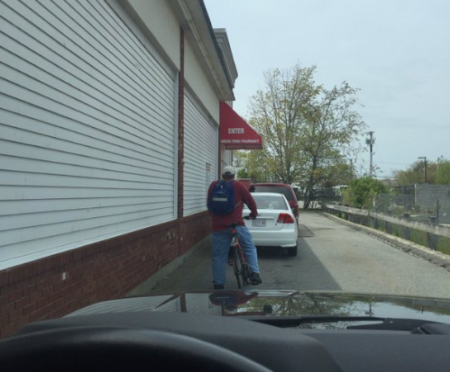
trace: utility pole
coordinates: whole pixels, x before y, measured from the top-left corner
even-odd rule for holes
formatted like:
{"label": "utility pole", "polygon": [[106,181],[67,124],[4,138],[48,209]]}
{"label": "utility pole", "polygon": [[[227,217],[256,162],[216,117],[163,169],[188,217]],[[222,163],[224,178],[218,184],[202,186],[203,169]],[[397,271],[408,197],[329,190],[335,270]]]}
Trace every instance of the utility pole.
{"label": "utility pole", "polygon": [[369,136],[370,137],[366,139],[366,144],[368,144],[370,148],[370,163],[369,176],[372,177],[373,171],[373,146],[375,142],[375,138],[373,138],[373,131],[369,131],[371,132],[368,132]]}
{"label": "utility pole", "polygon": [[353,159],[350,159],[350,180],[353,180],[353,173],[354,175],[353,166]]}
{"label": "utility pole", "polygon": [[425,157],[420,157],[418,158],[424,161],[424,182],[426,185],[427,181],[427,158]]}
{"label": "utility pole", "polygon": [[444,156],[442,154],[441,156],[437,158],[437,162],[436,177],[436,182],[439,183],[440,175],[439,170],[439,166],[442,160],[444,160]]}

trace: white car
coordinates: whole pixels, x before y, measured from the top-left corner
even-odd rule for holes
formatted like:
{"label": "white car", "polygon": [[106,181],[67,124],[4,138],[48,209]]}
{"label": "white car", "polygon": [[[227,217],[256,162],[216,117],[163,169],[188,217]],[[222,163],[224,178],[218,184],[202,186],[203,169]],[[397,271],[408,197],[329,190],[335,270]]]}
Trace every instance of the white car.
{"label": "white car", "polygon": [[[244,220],[252,236],[255,245],[261,247],[279,247],[287,249],[288,255],[293,256],[297,255],[298,226],[297,221],[291,209],[287,200],[283,194],[275,193],[251,193],[257,205],[258,211],[258,215],[256,219]],[[248,216],[250,213],[250,209],[244,208],[243,212],[243,216]]]}

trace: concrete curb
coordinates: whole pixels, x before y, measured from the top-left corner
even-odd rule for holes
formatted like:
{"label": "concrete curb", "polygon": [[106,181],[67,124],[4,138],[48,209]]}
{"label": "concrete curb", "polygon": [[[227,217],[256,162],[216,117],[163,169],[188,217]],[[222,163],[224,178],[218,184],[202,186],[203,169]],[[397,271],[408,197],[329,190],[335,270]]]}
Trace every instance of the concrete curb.
{"label": "concrete curb", "polygon": [[428,261],[437,266],[441,267],[450,272],[450,256],[444,254],[430,249],[412,242],[383,232],[375,229],[344,220],[331,214],[323,212],[326,217],[342,224],[346,225],[355,230],[363,232],[370,236],[406,253],[410,254]]}

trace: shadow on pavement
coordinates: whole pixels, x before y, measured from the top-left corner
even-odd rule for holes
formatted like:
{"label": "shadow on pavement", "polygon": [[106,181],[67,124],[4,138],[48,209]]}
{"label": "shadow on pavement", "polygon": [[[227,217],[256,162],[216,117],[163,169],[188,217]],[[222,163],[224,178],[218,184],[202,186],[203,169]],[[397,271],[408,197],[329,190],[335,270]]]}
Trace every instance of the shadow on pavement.
{"label": "shadow on pavement", "polygon": [[[289,289],[302,291],[315,290],[341,290],[341,288],[314,253],[314,249],[308,244],[308,238],[299,238],[298,256],[294,257],[287,256],[283,249],[277,248],[264,249],[258,248],[259,263],[263,284],[259,286],[251,286],[244,288],[248,290],[255,289]],[[197,251],[175,270],[158,283],[148,294],[175,293],[190,291],[209,291],[213,289],[212,280],[211,257],[211,247],[205,247]],[[225,285],[225,289],[238,289],[232,266],[227,266],[227,281]]]}
{"label": "shadow on pavement", "polygon": [[299,225],[298,233],[298,237],[313,237],[315,236],[313,232],[306,226],[303,224],[299,224],[298,227]]}
{"label": "shadow on pavement", "polygon": [[290,257],[286,255],[283,249],[276,248],[266,249],[261,249],[258,254],[260,267],[264,283],[263,287],[267,289],[290,289],[302,291],[313,290],[341,290],[340,286],[334,279],[327,269],[314,253],[314,249],[310,246],[307,239],[298,238],[298,255],[295,257]]}

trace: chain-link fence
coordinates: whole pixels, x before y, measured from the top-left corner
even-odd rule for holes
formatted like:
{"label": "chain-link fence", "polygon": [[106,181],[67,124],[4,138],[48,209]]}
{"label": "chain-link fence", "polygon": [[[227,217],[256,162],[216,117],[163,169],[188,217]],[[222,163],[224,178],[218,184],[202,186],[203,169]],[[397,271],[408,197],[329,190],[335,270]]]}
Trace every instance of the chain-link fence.
{"label": "chain-link fence", "polygon": [[317,188],[313,189],[311,194],[304,190],[295,190],[297,198],[302,206],[305,199],[309,199],[309,209],[315,209],[322,208],[322,204],[341,204],[342,200],[342,192],[337,188]]}
{"label": "chain-link fence", "polygon": [[424,184],[410,187],[400,188],[390,194],[381,194],[376,196],[373,207],[373,211],[390,215],[396,217],[418,222],[434,224],[450,224],[450,186],[446,185],[430,185]]}

